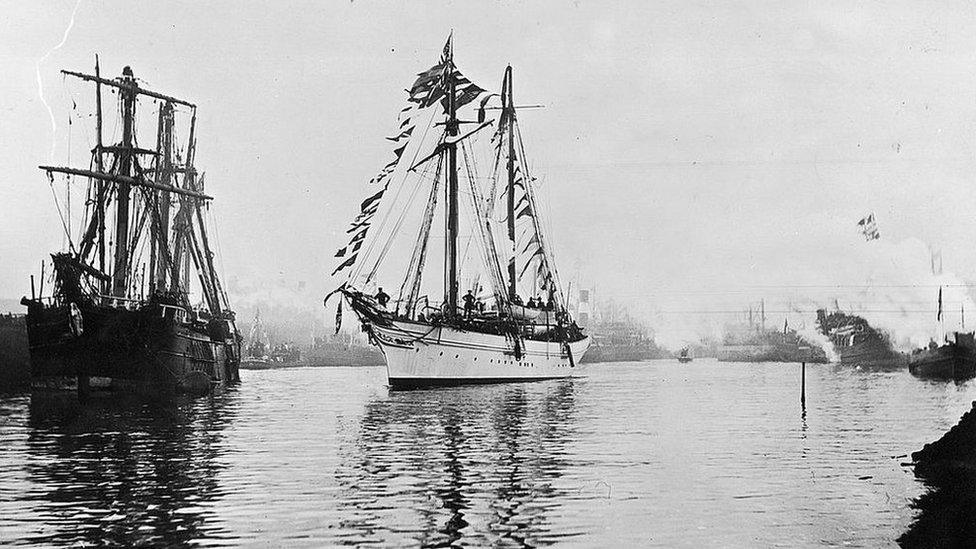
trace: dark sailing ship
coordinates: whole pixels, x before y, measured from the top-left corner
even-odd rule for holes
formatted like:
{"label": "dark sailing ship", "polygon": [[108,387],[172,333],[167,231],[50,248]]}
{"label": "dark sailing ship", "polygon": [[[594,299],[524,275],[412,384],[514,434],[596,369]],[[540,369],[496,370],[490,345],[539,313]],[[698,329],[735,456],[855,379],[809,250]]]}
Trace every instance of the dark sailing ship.
{"label": "dark sailing ship", "polygon": [[[53,186],[56,177],[88,185],[81,236],[76,239],[66,223],[67,250],[52,255],[53,287],[50,296],[43,295],[43,273],[41,292],[21,301],[27,308],[27,324],[33,377],[77,376],[80,388],[87,385],[90,377],[111,378],[114,384],[136,383],[201,393],[219,384],[238,380],[240,337],[213,262],[214,258],[204,220],[210,197],[204,193],[204,178],[194,168],[196,105],[141,87],[128,66],[117,79],[101,78],[96,58],[95,75],[61,71],[66,75],[94,84],[96,135],[90,169],[42,166]],[[122,139],[114,145],[103,145],[102,89],[117,95]],[[137,107],[150,102],[158,105],[155,147],[142,149],[137,133]],[[176,115],[191,116],[184,145],[177,142]],[[190,300],[193,285],[203,302],[195,305]]]}
{"label": "dark sailing ship", "polygon": [[839,310],[829,313],[824,309],[819,309],[817,313],[819,331],[829,339],[842,365],[870,369],[898,369],[906,367],[908,363],[906,355],[895,350],[888,334],[873,327],[862,317],[844,313]]}
{"label": "dark sailing ship", "polygon": [[[590,342],[569,314],[541,220],[518,123],[512,88],[512,67],[505,70],[501,94],[490,94],[463,76],[455,66],[450,38],[439,63],[420,75],[408,92],[408,105],[400,113],[398,134],[389,138],[395,143],[394,157],[372,182],[381,187],[362,203],[361,212],[348,231],[353,235],[348,246],[336,253],[343,261],[332,274],[351,268],[347,281],[336,290],[357,314],[369,336],[385,355],[391,388],[551,379],[578,376],[577,363]],[[391,250],[411,251],[407,267],[394,275],[402,282],[394,299],[384,293],[377,280]],[[444,259],[441,281],[434,281],[442,299],[422,295],[431,241],[435,241]],[[478,178],[478,158],[492,165],[491,176]],[[430,238],[439,211],[444,235]],[[393,195],[393,200],[377,215],[385,194]],[[467,205],[465,230],[462,234],[460,208]],[[428,197],[414,211],[411,203],[416,196]],[[405,229],[408,218],[417,221],[414,230]],[[484,135],[490,136],[486,147],[477,147]],[[487,118],[486,111],[499,111],[498,118]],[[484,131],[497,123],[495,132]],[[375,230],[366,238],[376,219]],[[397,246],[398,238],[409,239]],[[499,96],[501,105],[491,104]]]}

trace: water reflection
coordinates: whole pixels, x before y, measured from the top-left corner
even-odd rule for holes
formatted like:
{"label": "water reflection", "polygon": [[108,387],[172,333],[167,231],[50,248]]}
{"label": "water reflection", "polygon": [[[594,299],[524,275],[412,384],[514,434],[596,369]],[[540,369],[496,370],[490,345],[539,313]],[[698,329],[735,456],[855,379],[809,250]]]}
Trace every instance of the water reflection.
{"label": "water reflection", "polygon": [[129,398],[90,398],[81,403],[73,393],[37,391],[30,395],[27,423],[28,431],[23,458],[22,486],[4,486],[20,493],[15,507],[6,519],[30,524],[22,541],[47,546],[107,545],[112,546],[154,545],[183,546],[217,532],[208,531],[209,514],[207,504],[222,494],[215,477],[220,468],[221,434],[233,414],[232,407],[222,406],[222,396],[199,400],[174,399],[151,401]]}
{"label": "water reflection", "polygon": [[558,536],[549,529],[548,518],[565,492],[554,485],[567,467],[565,445],[575,437],[574,382],[561,382],[389,393],[368,402],[355,437],[341,446],[336,476],[340,485],[341,515],[354,517],[341,522],[341,542],[350,545],[374,544],[385,545],[419,544],[426,547],[454,547],[464,545],[496,545],[526,547],[551,544]]}

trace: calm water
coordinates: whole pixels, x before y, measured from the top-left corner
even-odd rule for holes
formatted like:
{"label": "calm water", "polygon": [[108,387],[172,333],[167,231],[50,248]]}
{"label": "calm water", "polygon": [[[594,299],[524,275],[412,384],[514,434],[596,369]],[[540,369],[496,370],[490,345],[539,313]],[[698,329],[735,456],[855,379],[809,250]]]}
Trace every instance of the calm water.
{"label": "calm water", "polygon": [[0,545],[82,546],[86,545],[287,546],[634,546],[875,546],[892,544],[914,518],[910,500],[926,490],[901,463],[905,455],[942,435],[976,399],[975,386],[922,382],[905,373],[866,373],[826,365],[808,366],[806,414],[800,406],[798,365],[725,365],[701,360],[688,365],[662,361],[643,364],[593,365],[587,379],[396,393],[386,389],[383,368],[345,368],[242,372],[243,385],[213,398],[162,403],[120,402],[100,397],[81,405],[71,393],[38,392],[0,398]]}

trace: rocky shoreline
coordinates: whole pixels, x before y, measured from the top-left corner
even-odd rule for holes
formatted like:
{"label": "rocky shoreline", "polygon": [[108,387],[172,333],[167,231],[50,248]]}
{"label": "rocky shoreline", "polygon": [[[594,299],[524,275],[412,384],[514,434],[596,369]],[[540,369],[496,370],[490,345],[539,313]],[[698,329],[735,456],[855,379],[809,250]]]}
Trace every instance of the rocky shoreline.
{"label": "rocky shoreline", "polygon": [[930,488],[928,492],[916,499],[912,506],[920,512],[915,520],[904,534],[897,541],[904,548],[963,547],[976,547],[976,401],[973,408],[964,414],[958,423],[937,441],[927,444],[919,451],[912,453],[912,462],[916,477],[922,480]]}

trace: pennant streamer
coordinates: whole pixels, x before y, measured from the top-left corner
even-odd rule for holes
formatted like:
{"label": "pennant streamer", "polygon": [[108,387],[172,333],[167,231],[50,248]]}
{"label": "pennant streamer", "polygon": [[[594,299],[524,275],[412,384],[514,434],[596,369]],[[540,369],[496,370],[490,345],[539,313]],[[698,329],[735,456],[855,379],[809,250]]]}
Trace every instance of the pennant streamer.
{"label": "pennant streamer", "polygon": [[[453,62],[452,47],[452,40],[450,37],[444,47],[439,63],[420,74],[408,91],[407,106],[402,109],[398,116],[398,134],[386,138],[394,143],[393,158],[369,181],[370,185],[383,185],[380,189],[361,203],[360,212],[351,224],[346,234],[354,234],[346,246],[337,251],[335,257],[342,258],[350,254],[333,272],[333,276],[344,269],[354,265],[360,248],[371,224],[371,219],[378,209],[381,200],[389,185],[389,176],[395,171],[406,148],[415,126],[413,116],[418,111],[432,106],[440,102],[445,111],[448,109],[448,94],[453,80],[455,95],[455,108],[459,108],[475,100],[486,91],[474,84],[458,71]],[[482,100],[481,107],[483,111],[487,97]]]}

